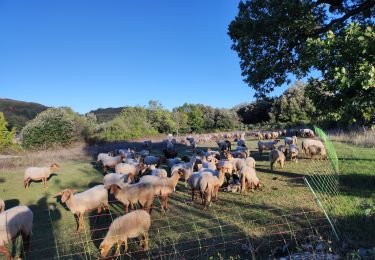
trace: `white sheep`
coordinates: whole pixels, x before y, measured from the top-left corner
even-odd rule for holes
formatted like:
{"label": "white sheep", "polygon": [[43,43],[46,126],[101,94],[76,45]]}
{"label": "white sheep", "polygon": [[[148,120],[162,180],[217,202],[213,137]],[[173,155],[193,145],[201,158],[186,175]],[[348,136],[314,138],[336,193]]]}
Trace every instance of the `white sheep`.
{"label": "white sheep", "polygon": [[315,134],[313,130],[309,129],[299,129],[299,132],[302,137],[310,137],[310,138],[315,136]]}
{"label": "white sheep", "polygon": [[159,157],[154,156],[150,155],[148,157],[147,155],[144,159],[144,164],[147,165],[154,165],[159,166],[161,162],[161,158]]}
{"label": "white sheep", "polygon": [[105,175],[103,179],[103,184],[105,188],[107,188],[112,185],[114,184],[118,184],[125,183],[123,182],[127,179],[127,175],[116,173],[109,173]]}
{"label": "white sheep", "polygon": [[27,254],[29,250],[30,238],[32,234],[33,218],[33,213],[28,207],[24,206],[17,206],[0,213],[0,252],[8,259],[12,259],[8,250],[4,245],[11,243],[21,234],[23,241],[23,251],[20,257],[22,258],[24,253]]}
{"label": "white sheep", "polygon": [[292,162],[298,162],[298,158],[299,150],[297,146],[293,144],[289,146],[289,152],[291,159]]}
{"label": "white sheep", "polygon": [[142,177],[139,181],[139,183],[148,183],[153,185],[154,191],[154,195],[160,196],[162,201],[162,210],[168,210],[168,195],[174,191],[180,178],[184,175],[185,169],[178,169],[177,171],[173,172],[171,177],[163,178],[162,178],[155,176],[147,175]]}
{"label": "white sheep", "polygon": [[96,159],[97,164],[101,163],[102,161],[107,159],[108,158],[113,156],[111,156],[107,153],[99,153],[97,156],[97,161]]}
{"label": "white sheep", "polygon": [[279,140],[276,140],[268,142],[258,141],[258,148],[260,155],[265,150],[272,150],[276,148],[276,144],[280,141]]}
{"label": "white sheep", "polygon": [[178,170],[179,169],[185,169],[184,174],[182,177],[182,178],[185,182],[185,187],[186,185],[186,184],[191,175],[192,175],[194,166],[196,161],[196,157],[191,157],[189,162],[176,164],[172,166],[171,171],[172,172],[174,172]]}
{"label": "white sheep", "polygon": [[125,243],[125,252],[129,251],[128,250],[128,238],[134,238],[139,236],[143,236],[143,240],[141,240],[141,246],[143,245],[144,250],[149,250],[149,237],[148,233],[151,225],[151,219],[150,214],[143,210],[137,210],[124,215],[117,218],[112,222],[104,239],[100,245],[100,253],[102,257],[107,257],[109,252],[113,245],[117,244],[115,255],[120,255],[120,249],[122,244]]}
{"label": "white sheep", "polygon": [[249,166],[245,166],[241,169],[240,174],[241,188],[241,192],[246,192],[249,188],[253,189],[253,185],[255,189],[259,188],[260,182],[258,178],[257,177],[256,172],[254,168]]}
{"label": "white sheep", "polygon": [[28,188],[31,180],[35,181],[42,180],[44,188],[45,188],[49,185],[47,185],[47,180],[53,172],[59,169],[59,165],[57,163],[53,163],[48,167],[30,167],[25,170],[24,177],[24,188]]}
{"label": "white sheep", "polygon": [[285,137],[284,141],[285,143],[285,145],[290,145],[295,144],[296,146],[298,139],[297,141],[297,136],[293,136],[291,137]]}
{"label": "white sheep", "polygon": [[114,184],[110,186],[110,193],[114,195],[116,199],[125,205],[125,211],[127,214],[129,205],[131,206],[132,210],[134,210],[134,204],[139,203],[141,207],[151,213],[151,208],[153,203],[154,197],[154,192],[153,185],[148,183],[138,183],[136,184]]}
{"label": "white sheep", "polygon": [[304,154],[308,154],[308,150],[307,150],[309,146],[314,145],[318,147],[322,147],[320,148],[325,149],[324,144],[323,145],[322,141],[313,139],[307,139],[302,141],[302,151]]}
{"label": "white sheep", "polygon": [[0,213],[4,211],[5,209],[5,203],[1,198],[0,200]]}
{"label": "white sheep", "polygon": [[122,154],[120,154],[120,155],[112,157],[108,157],[103,160],[102,161],[103,169],[106,173],[108,168],[112,168],[114,167],[121,162],[124,158]]}
{"label": "white sheep", "polygon": [[283,169],[285,161],[285,157],[284,153],[276,149],[273,149],[269,154],[269,160],[271,168],[272,171],[274,163],[278,162]]}
{"label": "white sheep", "polygon": [[202,203],[205,207],[210,206],[210,204],[212,196],[214,196],[215,200],[218,200],[218,191],[224,182],[225,174],[225,173],[222,167],[219,172],[218,176],[215,175],[208,171],[205,171],[201,173],[199,179],[199,183],[200,191],[202,199]]}
{"label": "white sheep", "polygon": [[205,171],[201,171],[199,172],[194,172],[191,176],[188,181],[190,188],[191,186],[192,194],[192,201],[194,201],[195,193],[200,190],[199,182],[199,178],[200,178],[202,172],[204,172]]}
{"label": "white sheep", "polygon": [[127,183],[132,183],[134,180],[135,176],[137,176],[139,172],[144,172],[145,170],[144,164],[140,163],[120,163],[115,166],[115,172],[119,174],[123,174],[127,176]]}
{"label": "white sheep", "polygon": [[249,157],[245,159],[245,165],[251,167],[255,169],[256,162],[254,158],[253,157]]}
{"label": "white sheep", "polygon": [[108,199],[108,190],[102,185],[97,185],[85,191],[78,193],[74,193],[75,191],[68,189],[66,189],[59,193],[58,196],[61,196],[61,202],[66,204],[69,209],[72,213],[78,217],[78,227],[77,231],[79,232],[83,231],[84,225],[84,214],[98,208],[98,214],[102,213],[101,212],[103,206],[105,210],[109,210]]}
{"label": "white sheep", "polygon": [[120,149],[118,153],[125,159],[130,159],[130,158],[134,159],[135,157],[135,151],[129,148],[127,149]]}
{"label": "white sheep", "polygon": [[163,177],[165,178],[168,177],[167,171],[164,169],[159,168],[155,168],[155,166],[153,165],[150,167],[151,173],[152,176]]}

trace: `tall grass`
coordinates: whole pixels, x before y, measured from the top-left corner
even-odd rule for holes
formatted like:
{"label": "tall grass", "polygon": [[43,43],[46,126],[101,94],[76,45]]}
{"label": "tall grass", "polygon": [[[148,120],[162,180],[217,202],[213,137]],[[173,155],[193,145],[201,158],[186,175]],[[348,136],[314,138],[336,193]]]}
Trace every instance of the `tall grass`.
{"label": "tall grass", "polygon": [[347,131],[339,130],[331,131],[328,133],[329,137],[331,140],[341,142],[348,143],[369,148],[374,148],[375,146],[375,129],[372,129],[368,130],[357,130]]}

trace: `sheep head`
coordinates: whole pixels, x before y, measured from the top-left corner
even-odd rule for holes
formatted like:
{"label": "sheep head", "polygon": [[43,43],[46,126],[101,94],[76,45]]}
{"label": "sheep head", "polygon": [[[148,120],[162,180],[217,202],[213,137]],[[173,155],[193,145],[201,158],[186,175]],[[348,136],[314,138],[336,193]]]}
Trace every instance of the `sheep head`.
{"label": "sheep head", "polygon": [[69,200],[75,191],[75,190],[66,189],[61,192],[57,194],[57,196],[61,196],[61,202],[64,203]]}
{"label": "sheep head", "polygon": [[[117,184],[113,184],[109,186],[110,194],[116,194],[118,190],[121,190],[121,187]],[[127,185],[126,183],[125,185]]]}
{"label": "sheep head", "polygon": [[61,167],[56,163],[52,163],[50,166],[50,169],[53,171],[57,170]]}
{"label": "sheep head", "polygon": [[109,253],[109,252],[112,247],[114,243],[114,241],[112,241],[112,238],[110,242],[109,240],[111,239],[107,239],[107,237],[100,245],[99,249],[100,251],[101,256],[103,257],[107,257]]}

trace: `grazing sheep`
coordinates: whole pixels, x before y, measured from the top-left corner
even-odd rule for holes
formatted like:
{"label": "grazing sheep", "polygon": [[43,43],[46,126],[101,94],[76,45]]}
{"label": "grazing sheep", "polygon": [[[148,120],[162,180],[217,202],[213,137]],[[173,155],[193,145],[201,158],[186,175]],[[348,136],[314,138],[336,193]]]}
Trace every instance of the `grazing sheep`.
{"label": "grazing sheep", "polygon": [[285,154],[280,151],[276,149],[273,149],[269,154],[269,160],[271,168],[272,171],[274,163],[278,162],[282,168],[284,167],[285,159]]}
{"label": "grazing sheep", "polygon": [[103,184],[106,188],[112,185],[113,184],[117,184],[124,183],[124,180],[128,181],[126,180],[127,176],[123,174],[115,173],[109,173],[105,175],[103,179]]}
{"label": "grazing sheep", "polygon": [[157,167],[159,166],[161,162],[161,158],[159,157],[154,156],[150,155],[151,156],[146,156],[144,159],[144,164],[147,165],[155,165]]}
{"label": "grazing sheep", "polygon": [[315,137],[315,134],[313,130],[309,129],[300,129],[299,132],[302,137],[308,137],[310,138]]}
{"label": "grazing sheep", "polygon": [[271,139],[277,139],[279,136],[279,132],[274,131],[274,132],[269,133],[271,134]]}
{"label": "grazing sheep", "polygon": [[225,152],[224,154],[227,159],[231,164],[232,162],[233,168],[233,173],[236,173],[239,177],[239,172],[241,168],[245,165],[245,160],[242,158],[234,158],[230,152]]}
{"label": "grazing sheep", "polygon": [[246,158],[250,156],[250,150],[245,147],[237,147],[236,150],[232,151],[231,152],[232,156],[235,158]]}
{"label": "grazing sheep", "polygon": [[134,159],[135,157],[135,151],[129,148],[127,149],[120,149],[118,153],[120,155],[125,159],[130,159],[130,158]]}
{"label": "grazing sheep", "polygon": [[272,150],[276,148],[276,146],[275,148],[276,144],[280,141],[278,139],[273,141],[268,142],[258,141],[258,149],[260,154],[262,154],[263,151],[268,150]]}
{"label": "grazing sheep", "polygon": [[8,259],[12,259],[8,249],[4,246],[11,243],[21,234],[23,241],[23,251],[20,257],[23,258],[24,253],[27,254],[29,250],[30,240],[30,236],[32,235],[33,217],[33,213],[28,207],[24,206],[17,206],[0,213],[0,252]]}
{"label": "grazing sheep", "polygon": [[216,202],[217,199],[218,201],[218,192],[224,181],[225,174],[223,169],[221,168],[219,172],[218,176],[216,176],[210,172],[209,171],[205,171],[200,174],[199,180],[199,184],[202,201],[202,203],[205,207],[210,206],[210,204],[212,196],[214,196]]}
{"label": "grazing sheep", "polygon": [[114,184],[110,186],[110,193],[114,195],[116,199],[125,205],[125,211],[127,214],[129,205],[131,206],[132,210],[134,210],[134,204],[139,203],[143,209],[151,213],[151,208],[153,203],[154,197],[154,192],[153,185],[148,183],[138,183],[136,184],[121,184],[123,185]]}
{"label": "grazing sheep", "polygon": [[241,184],[237,182],[235,183],[231,183],[227,186],[226,190],[227,192],[238,193],[241,191]]}
{"label": "grazing sheep", "polygon": [[321,158],[326,158],[326,151],[325,147],[321,147],[314,145],[310,145],[307,149],[307,154],[310,155],[310,158],[313,159],[318,155],[320,155]]}
{"label": "grazing sheep", "polygon": [[222,152],[227,151],[231,151],[231,142],[229,140],[225,140],[223,141],[219,141],[217,142],[218,146]]}
{"label": "grazing sheep", "polygon": [[257,138],[258,136],[258,140],[264,140],[265,138],[264,134],[260,132],[258,132],[259,133],[256,133]]}
{"label": "grazing sheep", "polygon": [[307,139],[302,141],[302,152],[305,154],[309,154],[306,152],[308,152],[307,150],[309,146],[314,145],[318,147],[320,147],[324,148],[324,144],[319,140],[311,139]]}
{"label": "grazing sheep", "polygon": [[254,158],[253,157],[249,157],[245,159],[245,165],[251,167],[255,169],[256,162]]}
{"label": "grazing sheep", "polygon": [[151,219],[150,214],[143,210],[137,210],[124,215],[119,217],[114,220],[110,226],[106,235],[103,241],[100,245],[100,253],[102,257],[107,257],[109,252],[113,245],[117,244],[115,255],[120,255],[120,249],[122,244],[125,243],[125,252],[129,251],[128,250],[128,238],[134,238],[142,235],[141,245],[145,250],[149,250],[149,242],[148,244],[149,237],[148,232],[151,225]]}
{"label": "grazing sheep", "polygon": [[220,160],[217,165],[218,170],[219,169],[222,168],[226,175],[227,181],[229,183],[230,176],[232,176],[233,175],[234,167],[232,163],[228,160]]}
{"label": "grazing sheep", "polygon": [[240,173],[241,189],[242,194],[248,190],[248,188],[252,188],[251,189],[253,188],[253,185],[255,189],[259,188],[260,183],[258,178],[257,178],[255,169],[253,167],[245,166],[241,169]]}
{"label": "grazing sheep", "polygon": [[43,184],[44,189],[45,188],[49,185],[47,185],[47,180],[50,176],[52,172],[58,170],[60,166],[56,163],[52,163],[49,167],[30,167],[25,170],[24,177],[24,187],[28,189],[31,180],[35,181],[42,180]]}
{"label": "grazing sheep", "polygon": [[115,166],[115,172],[119,174],[123,174],[127,176],[127,183],[132,183],[139,172],[143,172],[145,169],[144,164],[142,163],[133,164],[125,163],[120,163]]}
{"label": "grazing sheep", "polygon": [[120,155],[112,157],[107,157],[106,159],[102,160],[102,164],[104,172],[108,172],[107,171],[108,168],[112,168],[116,166],[118,164],[124,159],[123,154],[120,154]]}
{"label": "grazing sheep", "polygon": [[291,146],[290,144],[289,151],[289,152],[291,159],[292,162],[298,162],[298,158],[299,150],[297,146],[293,144]]}
{"label": "grazing sheep", "polygon": [[1,198],[0,200],[0,213],[4,211],[5,209],[5,203]]}
{"label": "grazing sheep", "polygon": [[270,140],[268,139],[272,139],[272,134],[270,133],[265,133],[265,139]]}
{"label": "grazing sheep", "polygon": [[295,144],[296,146],[297,142],[297,137],[295,136],[291,136],[293,137],[285,137],[284,141],[285,143],[285,145],[290,145]]}
{"label": "grazing sheep", "polygon": [[284,153],[285,157],[287,156],[288,152],[288,148],[284,145],[280,145],[277,147],[277,151],[278,150]]}
{"label": "grazing sheep", "polygon": [[178,169],[177,171],[173,172],[171,177],[163,178],[162,178],[155,176],[147,175],[142,177],[139,181],[139,183],[148,183],[153,185],[154,189],[154,195],[161,196],[162,204],[162,210],[168,210],[168,195],[174,191],[180,178],[184,175],[185,169]]}
{"label": "grazing sheep", "polygon": [[100,215],[103,206],[105,210],[109,210],[108,199],[108,192],[104,185],[97,185],[85,191],[78,193],[74,193],[74,191],[69,189],[65,189],[56,196],[61,196],[61,202],[66,204],[66,205],[72,213],[78,217],[78,227],[77,231],[79,232],[83,231],[84,225],[84,214],[93,210],[97,208]]}

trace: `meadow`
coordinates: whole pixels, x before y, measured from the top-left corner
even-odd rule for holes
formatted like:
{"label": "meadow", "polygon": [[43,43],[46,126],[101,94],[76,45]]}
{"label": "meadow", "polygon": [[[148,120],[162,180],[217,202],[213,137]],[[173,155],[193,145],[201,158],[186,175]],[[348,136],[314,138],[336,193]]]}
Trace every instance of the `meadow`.
{"label": "meadow", "polygon": [[[257,162],[256,170],[261,182],[261,189],[244,194],[221,192],[219,200],[205,211],[199,201],[192,202],[190,189],[180,182],[169,200],[169,210],[165,213],[160,210],[160,201],[156,199],[152,213],[152,223],[150,233],[150,251],[143,252],[137,239],[132,239],[129,245],[129,253],[123,257],[136,259],[147,258],[184,259],[198,258],[209,259],[226,259],[230,257],[235,259],[266,258],[273,256],[282,256],[309,251],[342,254],[364,247],[369,248],[375,246],[375,207],[372,203],[375,197],[375,150],[339,142],[334,142],[339,161],[339,195],[335,197],[330,216],[334,221],[341,241],[336,242],[329,223],[303,178],[310,170],[320,164],[329,169],[329,163],[321,161],[313,161],[302,156],[297,163],[287,162],[283,170],[277,165],[275,171],[271,172],[268,160],[268,152],[261,155],[257,152],[255,139],[247,139],[246,143]],[[28,259],[96,259],[99,255],[98,248],[111,220],[124,212],[123,206],[113,200],[109,213],[98,215],[95,211],[85,218],[85,232],[80,234],[76,233],[76,223],[72,215],[55,195],[66,187],[80,191],[101,183],[103,176],[102,170],[95,167],[94,153],[110,147],[88,147],[82,146],[71,150],[42,152],[37,155],[29,155],[0,161],[1,198],[5,201],[7,208],[17,205],[29,205],[34,213],[34,225],[30,251]],[[57,161],[62,168],[56,174],[50,177],[47,188],[43,188],[42,183],[32,182],[28,190],[23,188],[23,172],[26,165],[48,165],[51,160]],[[180,156],[193,154],[189,148],[180,144],[177,148]],[[215,142],[198,145],[201,150],[210,147],[217,149]],[[19,241],[11,248],[14,256],[20,251],[20,245]],[[125,145],[140,149],[141,143],[116,144],[118,146]],[[153,147],[153,154],[160,154],[160,147]]]}

